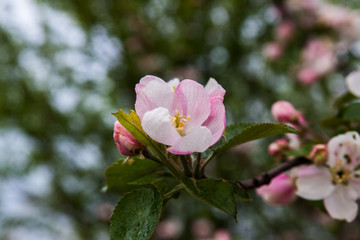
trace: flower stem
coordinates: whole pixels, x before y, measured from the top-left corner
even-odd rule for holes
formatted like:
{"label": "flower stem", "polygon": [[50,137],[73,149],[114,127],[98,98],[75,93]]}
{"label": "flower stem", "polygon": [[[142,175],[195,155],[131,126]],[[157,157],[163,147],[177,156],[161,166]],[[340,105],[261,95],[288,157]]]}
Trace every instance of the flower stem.
{"label": "flower stem", "polygon": [[164,194],[163,197],[165,199],[170,198],[176,193],[182,190],[183,188],[184,190],[184,186],[182,184],[178,184],[180,185],[175,186],[172,190]]}
{"label": "flower stem", "polygon": [[195,166],[194,171],[194,175],[195,179],[199,179],[201,176],[200,172],[201,160],[201,153],[197,153],[196,158]]}
{"label": "flower stem", "polygon": [[180,155],[180,159],[182,163],[184,170],[184,172],[187,177],[191,177],[192,175],[192,174],[189,164],[189,155]]}

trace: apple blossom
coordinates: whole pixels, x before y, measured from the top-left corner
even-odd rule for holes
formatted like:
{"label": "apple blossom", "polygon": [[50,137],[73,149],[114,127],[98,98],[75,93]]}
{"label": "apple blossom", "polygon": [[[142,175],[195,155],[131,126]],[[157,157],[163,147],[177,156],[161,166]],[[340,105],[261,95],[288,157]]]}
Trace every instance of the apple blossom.
{"label": "apple blossom", "polygon": [[261,186],[260,188],[256,189],[257,194],[263,198],[265,202],[266,202],[271,205],[283,205],[291,203],[296,198],[295,189],[291,176],[285,173],[282,173],[271,180],[270,184],[268,185]]}
{"label": "apple blossom", "polygon": [[118,122],[120,121],[115,121],[114,126],[114,130],[113,137],[117,147],[120,153],[126,156],[131,156],[135,155],[144,147],[143,144],[133,137],[130,132],[126,130],[127,129]]}
{"label": "apple blossom", "polygon": [[346,77],[346,83],[349,90],[352,94],[358,97],[360,97],[360,71],[355,71],[351,73]]}
{"label": "apple blossom", "polygon": [[174,154],[189,154],[195,152],[202,152],[214,144],[220,139],[224,132],[226,123],[225,114],[225,108],[223,104],[223,99],[225,91],[215,80],[211,78],[205,87],[194,81],[188,79],[181,81],[175,79],[167,83],[157,77],[148,75],[142,78],[136,86],[136,98],[135,109],[140,119],[143,129],[151,138],[160,143],[170,146],[167,150]]}
{"label": "apple blossom", "polygon": [[360,196],[360,171],[356,169],[360,163],[360,135],[356,132],[352,131],[332,138],[327,145],[328,153],[327,166],[318,166],[314,165],[301,167],[296,170],[296,175],[297,195],[306,199],[315,200],[324,199],[324,204],[326,209],[332,218],[339,219],[343,219],[349,222],[353,221],[357,214],[358,208],[356,201]]}

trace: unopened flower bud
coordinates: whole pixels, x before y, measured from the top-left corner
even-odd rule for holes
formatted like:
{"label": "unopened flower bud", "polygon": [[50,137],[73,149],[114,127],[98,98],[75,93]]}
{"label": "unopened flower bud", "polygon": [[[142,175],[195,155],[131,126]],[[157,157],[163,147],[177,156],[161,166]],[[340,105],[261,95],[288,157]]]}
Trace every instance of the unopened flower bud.
{"label": "unopened flower bud", "polygon": [[272,114],[275,119],[281,122],[290,123],[298,123],[301,125],[306,125],[306,122],[301,112],[296,110],[293,105],[289,102],[285,101],[277,101],[272,105],[271,112]]}
{"label": "unopened flower bud", "polygon": [[126,156],[130,156],[137,155],[139,152],[144,146],[144,145],[131,135],[131,133],[117,121],[114,124],[114,130],[113,137],[115,141],[117,147],[120,153]]}
{"label": "unopened flower bud", "polygon": [[282,173],[271,180],[270,184],[261,187],[256,189],[257,194],[263,198],[265,202],[271,205],[283,205],[291,203],[296,198],[295,191],[295,187],[291,178],[288,174],[284,173]]}
{"label": "unopened flower bud", "polygon": [[358,97],[360,97],[360,71],[355,71],[351,73],[346,77],[346,84],[350,92],[354,95]]}
{"label": "unopened flower bud", "polygon": [[279,139],[269,145],[268,147],[268,151],[270,155],[278,155],[278,154],[283,152],[283,150],[286,150],[289,146],[289,142],[285,139]]}
{"label": "unopened flower bud", "polygon": [[310,154],[309,153],[309,157],[315,164],[319,165],[322,165],[326,163],[327,161],[328,156],[327,147],[325,144],[316,144],[318,145],[314,145]]}

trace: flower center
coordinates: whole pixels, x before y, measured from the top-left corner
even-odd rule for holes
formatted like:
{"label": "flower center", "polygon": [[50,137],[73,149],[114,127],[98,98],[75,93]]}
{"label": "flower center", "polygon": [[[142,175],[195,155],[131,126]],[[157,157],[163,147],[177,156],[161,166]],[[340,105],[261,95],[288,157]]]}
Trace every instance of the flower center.
{"label": "flower center", "polygon": [[181,136],[185,136],[184,128],[185,128],[187,122],[191,120],[191,118],[190,116],[180,115],[178,110],[176,110],[176,114],[174,116],[170,117],[172,124],[179,134]]}
{"label": "flower center", "polygon": [[334,184],[338,184],[342,183],[343,184],[347,184],[351,178],[351,171],[345,168],[344,167],[341,163],[341,161],[337,161],[335,165],[335,166],[330,167],[330,171],[332,175],[332,181]]}

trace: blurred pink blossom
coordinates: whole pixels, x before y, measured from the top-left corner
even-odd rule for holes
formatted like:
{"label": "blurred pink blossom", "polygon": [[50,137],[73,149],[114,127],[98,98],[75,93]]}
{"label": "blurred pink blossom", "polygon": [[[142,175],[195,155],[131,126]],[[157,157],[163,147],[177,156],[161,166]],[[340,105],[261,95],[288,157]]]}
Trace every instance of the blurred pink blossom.
{"label": "blurred pink blossom", "polygon": [[281,43],[286,43],[293,37],[295,30],[294,24],[292,22],[288,21],[282,21],[276,28],[276,40]]}
{"label": "blurred pink blossom", "polygon": [[156,229],[156,234],[159,239],[166,239],[166,240],[170,239],[174,239],[178,238],[181,234],[183,227],[183,226],[180,220],[176,219],[166,219],[168,220],[161,221]]}
{"label": "blurred pink blossom", "polygon": [[329,73],[335,69],[337,63],[337,59],[336,59],[334,46],[333,42],[329,39],[325,38],[315,38],[308,42],[302,52],[302,64],[301,62],[302,69],[298,74],[299,80],[306,84],[310,84],[321,77]]}
{"label": "blurred pink blossom", "polygon": [[299,81],[306,85],[310,85],[318,80],[319,76],[319,75],[316,70],[312,69],[314,68],[308,67],[310,68],[305,68],[301,70],[297,73],[297,77]]}
{"label": "blurred pink blossom", "polygon": [[271,108],[271,112],[273,116],[277,121],[285,123],[291,123],[303,125],[306,125],[306,121],[302,113],[294,108],[294,107],[290,102],[286,101],[278,101],[273,104]]}
{"label": "blurred pink blossom", "polygon": [[271,205],[283,205],[288,204],[295,200],[296,196],[295,191],[296,190],[292,179],[288,174],[284,173],[283,173],[272,179],[269,185],[266,185],[256,189],[257,194],[263,198],[265,202],[266,202]]}
{"label": "blurred pink blossom", "polygon": [[230,240],[232,239],[230,234],[229,231],[228,231],[225,229],[221,229],[217,230],[214,234],[214,239],[212,240]]}
{"label": "blurred pink blossom", "polygon": [[263,54],[267,59],[272,61],[275,60],[279,59],[282,55],[283,53],[283,49],[281,45],[279,43],[275,42],[271,42],[266,44],[263,50]]}

